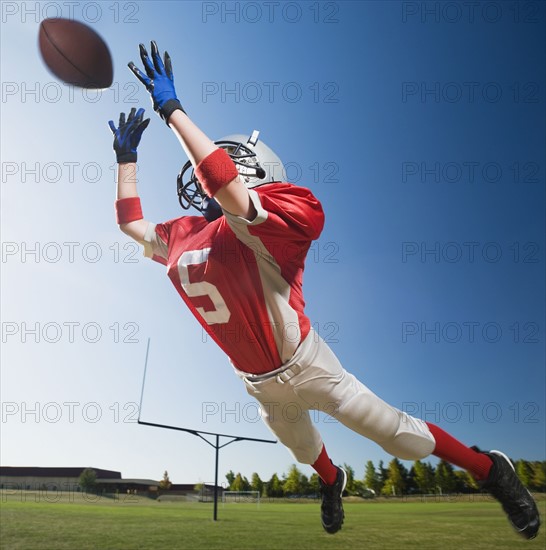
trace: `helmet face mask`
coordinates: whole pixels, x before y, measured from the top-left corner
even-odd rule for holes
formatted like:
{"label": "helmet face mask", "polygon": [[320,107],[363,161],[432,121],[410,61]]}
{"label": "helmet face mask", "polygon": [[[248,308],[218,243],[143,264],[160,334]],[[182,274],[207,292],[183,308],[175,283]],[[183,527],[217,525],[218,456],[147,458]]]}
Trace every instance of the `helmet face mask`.
{"label": "helmet face mask", "polygon": [[[275,153],[263,143],[258,141],[259,132],[255,130],[249,138],[239,135],[228,136],[214,143],[229,154],[236,166],[241,179],[247,188],[252,188],[272,182],[285,180],[284,169],[282,163]],[[204,214],[211,201],[204,191],[196,176],[192,165],[189,160],[183,167],[177,178],[177,191],[179,203],[183,209],[195,208],[200,212]]]}
{"label": "helmet face mask", "polygon": [[[186,210],[192,207],[202,211],[204,205],[203,202],[206,195],[196,177],[190,161],[188,161],[184,166],[177,178],[177,189],[178,199],[181,207]],[[184,177],[190,168],[191,170],[188,181],[184,183]]]}

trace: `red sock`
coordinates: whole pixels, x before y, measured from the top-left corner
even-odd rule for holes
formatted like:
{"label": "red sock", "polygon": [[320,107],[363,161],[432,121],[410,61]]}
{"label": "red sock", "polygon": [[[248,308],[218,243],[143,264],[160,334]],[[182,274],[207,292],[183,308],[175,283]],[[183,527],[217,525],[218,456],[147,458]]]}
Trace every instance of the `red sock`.
{"label": "red sock", "polygon": [[436,442],[435,448],[432,454],[446,461],[469,471],[478,480],[487,479],[492,463],[491,459],[485,454],[477,452],[463,444],[436,425],[426,422]]}
{"label": "red sock", "polygon": [[322,449],[316,461],[311,465],[316,471],[323,481],[325,483],[328,485],[332,485],[335,483],[337,476],[337,468],[333,464],[330,459],[327,453],[324,444]]}

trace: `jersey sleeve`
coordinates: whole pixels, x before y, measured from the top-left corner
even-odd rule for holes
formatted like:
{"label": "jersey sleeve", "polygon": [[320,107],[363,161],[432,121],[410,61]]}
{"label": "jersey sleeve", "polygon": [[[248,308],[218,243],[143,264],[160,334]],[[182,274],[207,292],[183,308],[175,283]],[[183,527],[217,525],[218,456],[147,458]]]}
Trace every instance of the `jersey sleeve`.
{"label": "jersey sleeve", "polygon": [[168,248],[172,225],[172,221],[160,224],[149,223],[144,236],[144,240],[143,244],[144,248],[144,255],[166,266],[168,257]]}
{"label": "jersey sleeve", "polygon": [[324,224],[324,214],[321,204],[314,196],[309,189],[291,184],[270,184],[253,190],[249,190],[249,194],[257,213],[254,219],[250,220],[224,212],[227,222],[237,235],[244,228],[252,234],[277,240],[310,241],[317,239],[322,231]]}

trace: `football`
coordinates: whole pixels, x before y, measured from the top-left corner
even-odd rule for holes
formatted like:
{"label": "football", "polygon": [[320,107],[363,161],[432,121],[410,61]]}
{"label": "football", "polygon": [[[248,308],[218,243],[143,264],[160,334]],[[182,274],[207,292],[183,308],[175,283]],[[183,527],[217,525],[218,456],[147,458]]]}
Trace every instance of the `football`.
{"label": "football", "polygon": [[42,21],[39,30],[39,47],[44,63],[55,76],[66,83],[85,88],[98,89],[107,88],[112,85],[113,75],[113,68],[111,54],[104,40],[90,27],[80,22],[68,19],[56,18],[50,18]]}

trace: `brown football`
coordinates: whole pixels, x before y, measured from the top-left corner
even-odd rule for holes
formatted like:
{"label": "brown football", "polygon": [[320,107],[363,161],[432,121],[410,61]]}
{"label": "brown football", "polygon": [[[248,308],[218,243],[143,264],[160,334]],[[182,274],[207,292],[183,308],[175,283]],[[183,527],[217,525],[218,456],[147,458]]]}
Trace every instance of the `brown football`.
{"label": "brown football", "polygon": [[104,40],[90,27],[80,22],[68,19],[56,18],[51,18],[41,21],[39,32],[39,47],[43,60],[52,73],[64,82],[83,88],[101,89],[110,87],[113,79],[113,67],[110,52]]}

